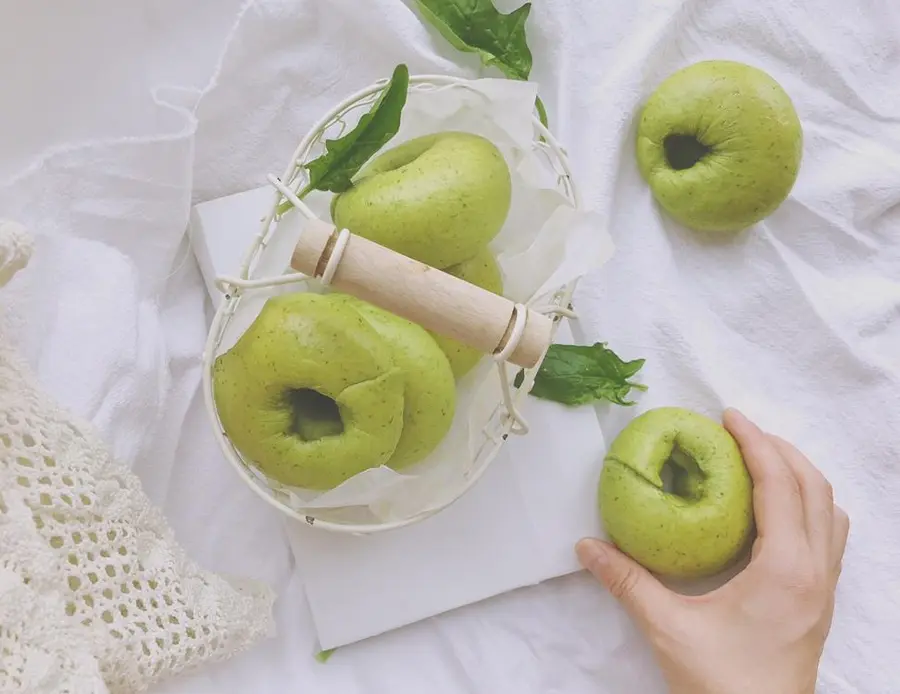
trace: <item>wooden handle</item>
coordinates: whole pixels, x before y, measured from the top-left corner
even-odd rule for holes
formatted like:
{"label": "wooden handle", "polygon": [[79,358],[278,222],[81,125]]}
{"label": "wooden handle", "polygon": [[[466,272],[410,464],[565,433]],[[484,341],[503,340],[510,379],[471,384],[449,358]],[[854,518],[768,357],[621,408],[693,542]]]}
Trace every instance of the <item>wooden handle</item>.
{"label": "wooden handle", "polygon": [[[552,320],[546,316],[516,305],[513,301],[402,255],[362,237],[349,234],[341,254],[338,229],[319,220],[308,220],[292,255],[291,268],[310,276],[323,277],[331,287],[369,302],[443,336],[454,339],[485,354],[506,354],[506,360],[525,369],[537,365],[551,341]],[[329,262],[337,248],[338,256],[329,269]],[[508,354],[516,336],[519,340]]]}

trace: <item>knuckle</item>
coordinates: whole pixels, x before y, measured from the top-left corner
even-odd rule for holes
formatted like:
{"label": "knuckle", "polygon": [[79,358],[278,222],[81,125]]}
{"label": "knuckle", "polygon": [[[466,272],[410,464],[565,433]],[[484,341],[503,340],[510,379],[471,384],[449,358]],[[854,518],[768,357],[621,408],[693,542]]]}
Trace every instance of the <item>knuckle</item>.
{"label": "knuckle", "polygon": [[845,531],[849,531],[850,524],[850,520],[848,515],[841,507],[835,506],[835,516],[839,524]]}
{"label": "knuckle", "polygon": [[798,501],[801,497],[800,487],[796,479],[790,469],[786,466],[781,465],[777,465],[772,467],[761,480],[763,493],[777,495],[789,495],[788,500],[793,503]]}
{"label": "knuckle", "polygon": [[837,564],[835,571],[834,580],[836,584],[839,581],[843,571],[843,562],[841,559]]}
{"label": "knuckle", "polygon": [[610,581],[608,588],[610,593],[616,598],[621,600],[626,599],[634,594],[639,578],[638,574],[634,569],[630,567]]}
{"label": "knuckle", "polygon": [[794,572],[789,581],[788,586],[792,593],[801,596],[815,596],[819,591],[820,584],[819,577],[811,570],[804,569],[799,571]]}
{"label": "knuckle", "polygon": [[795,503],[802,503],[802,494],[798,481],[788,472],[784,473],[782,482],[786,491],[790,496],[791,501]]}
{"label": "knuckle", "polygon": [[828,602],[828,592],[824,581],[811,573],[796,575],[791,582],[785,587],[785,593],[797,614],[818,614]]}
{"label": "knuckle", "polygon": [[777,583],[795,598],[804,599],[814,598],[822,591],[823,583],[822,577],[814,570],[812,562],[800,561],[781,561],[770,568]]}
{"label": "knuckle", "polygon": [[774,461],[771,467],[770,474],[773,481],[783,485],[796,484],[796,480],[791,469],[787,463],[779,461]]}
{"label": "knuckle", "polygon": [[787,590],[792,597],[799,605],[814,609],[826,602],[828,597],[828,581],[824,573],[806,567],[792,574],[787,584]]}

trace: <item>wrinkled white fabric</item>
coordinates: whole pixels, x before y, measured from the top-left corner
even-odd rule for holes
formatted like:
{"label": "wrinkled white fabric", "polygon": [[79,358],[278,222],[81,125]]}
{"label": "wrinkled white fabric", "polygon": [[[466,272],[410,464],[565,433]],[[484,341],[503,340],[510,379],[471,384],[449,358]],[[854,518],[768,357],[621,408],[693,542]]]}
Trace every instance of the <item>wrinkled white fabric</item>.
{"label": "wrinkled white fabric", "polygon": [[[8,341],[6,331],[0,331],[0,686],[2,692],[19,691],[38,694],[127,694],[144,691],[152,684],[205,663],[230,657],[267,635],[271,628],[272,592],[258,584],[230,581],[199,568],[179,547],[159,510],[150,503],[133,472],[113,459],[90,427],[60,408],[46,395]],[[0,221],[0,286],[27,264],[31,246],[22,226]]]}
{"label": "wrinkled white fabric", "polygon": [[[568,149],[585,201],[606,220],[618,248],[614,259],[581,286],[577,300],[585,331],[628,357],[647,356],[644,378],[651,386],[638,408],[674,403],[714,413],[724,404],[735,405],[804,449],[829,475],[854,524],[818,690],[830,694],[886,694],[895,690],[900,600],[895,588],[900,562],[897,461],[900,456],[900,119],[899,7],[889,0],[760,0],[646,0],[632,3],[556,0],[534,5],[528,27],[537,80],[554,130]],[[454,51],[401,0],[268,0],[249,6],[228,38],[237,3],[133,3],[109,10],[106,2],[83,2],[67,13],[42,1],[45,24],[0,23],[22,40],[0,44],[29,54],[43,88],[30,88],[26,70],[2,60],[3,84],[20,84],[15,99],[4,99],[4,139],[17,154],[2,170],[15,177],[0,185],[0,210],[38,230],[50,282],[12,281],[27,356],[58,397],[94,422],[120,457],[131,461],[195,558],[215,568],[266,579],[279,591],[279,637],[238,659],[159,689],[168,692],[436,692],[496,691],[625,694],[664,691],[644,644],[611,600],[582,574],[527,588],[340,651],[323,667],[309,657],[315,646],[295,567],[278,516],[242,486],[220,458],[198,401],[193,402],[202,340],[202,285],[190,265],[163,289],[187,215],[187,203],[261,185],[267,172],[280,172],[298,137],[335,101],[407,61],[411,71],[478,75],[477,58]],[[794,98],[805,129],[804,162],[792,198],[765,222],[733,239],[715,240],[689,233],[661,215],[636,170],[632,145],[635,108],[660,80],[676,68],[707,57],[751,61],[774,75]],[[609,438],[637,411],[602,407],[600,420]],[[48,142],[60,149],[35,160]]]}

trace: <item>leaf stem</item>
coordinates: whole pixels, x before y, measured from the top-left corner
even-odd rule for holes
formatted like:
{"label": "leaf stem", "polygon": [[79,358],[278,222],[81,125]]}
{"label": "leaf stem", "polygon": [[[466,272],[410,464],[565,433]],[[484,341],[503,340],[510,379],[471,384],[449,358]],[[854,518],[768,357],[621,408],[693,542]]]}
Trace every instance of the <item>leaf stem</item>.
{"label": "leaf stem", "polygon": [[317,652],[315,658],[318,662],[323,663],[327,662],[328,660],[333,654],[337,650],[337,648],[330,649]]}
{"label": "leaf stem", "polygon": [[535,102],[535,105],[538,112],[538,116],[541,123],[544,127],[549,129],[547,113],[544,105],[542,101],[538,95]]}

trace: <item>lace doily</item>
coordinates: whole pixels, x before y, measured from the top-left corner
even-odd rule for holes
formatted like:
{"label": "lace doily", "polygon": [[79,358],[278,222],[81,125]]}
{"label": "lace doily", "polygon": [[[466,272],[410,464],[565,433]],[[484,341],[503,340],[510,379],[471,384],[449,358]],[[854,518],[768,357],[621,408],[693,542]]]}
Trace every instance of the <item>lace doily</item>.
{"label": "lace doily", "polygon": [[0,220],[0,288],[9,282],[15,273],[24,268],[27,264],[32,252],[33,246],[31,237],[21,225],[12,221]]}
{"label": "lace doily", "polygon": [[51,692],[63,694],[104,694],[108,692],[89,644],[77,624],[65,618],[64,587],[56,558],[33,527],[31,511],[16,490],[16,483],[6,469],[0,471],[0,522],[0,646],[0,693],[42,694]]}
{"label": "lace doily", "polygon": [[[79,422],[48,398],[0,334],[0,548],[0,692],[96,694],[107,690],[112,694],[142,691],[154,682],[208,661],[222,659],[239,652],[271,630],[272,593],[261,586],[232,582],[197,567],[180,549],[160,512],[150,504],[133,473],[115,461],[88,423]],[[20,226],[0,222],[0,285],[26,263],[30,247]]]}

